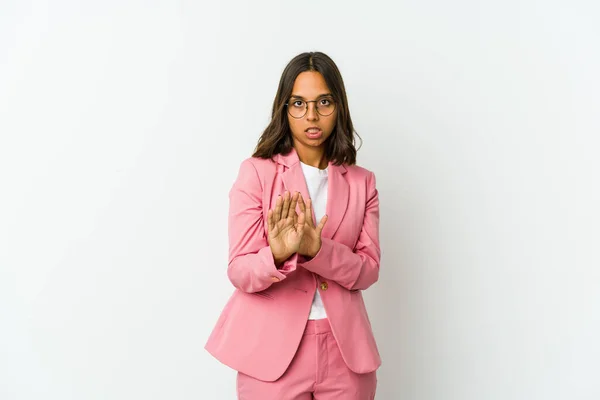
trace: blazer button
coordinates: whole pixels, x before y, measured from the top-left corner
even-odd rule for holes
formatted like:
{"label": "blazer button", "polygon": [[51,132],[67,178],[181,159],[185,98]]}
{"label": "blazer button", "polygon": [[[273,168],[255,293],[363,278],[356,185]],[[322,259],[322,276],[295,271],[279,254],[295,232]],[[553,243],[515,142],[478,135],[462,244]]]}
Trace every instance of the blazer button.
{"label": "blazer button", "polygon": [[322,282],[320,286],[321,288],[321,290],[326,291],[328,288],[328,283],[326,282]]}

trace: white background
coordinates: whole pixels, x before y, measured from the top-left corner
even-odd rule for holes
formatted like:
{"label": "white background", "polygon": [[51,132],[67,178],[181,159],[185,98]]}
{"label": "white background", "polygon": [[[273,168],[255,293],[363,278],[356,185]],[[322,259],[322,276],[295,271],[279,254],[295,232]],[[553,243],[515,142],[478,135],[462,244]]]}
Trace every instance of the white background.
{"label": "white background", "polygon": [[0,400],[235,399],[235,373],[211,357],[202,347],[233,288],[226,277],[228,192],[242,160],[250,155],[267,122],[281,72],[291,58],[302,51],[323,50],[336,61],[344,77],[355,127],[364,140],[358,163],[376,173],[380,195],[382,260],[380,281],[364,293],[384,362],[379,372],[378,400],[595,400],[600,398],[600,160],[600,24],[600,6],[594,1],[475,0],[390,2],[294,1],[251,2],[147,1],[1,1],[0,14]]}

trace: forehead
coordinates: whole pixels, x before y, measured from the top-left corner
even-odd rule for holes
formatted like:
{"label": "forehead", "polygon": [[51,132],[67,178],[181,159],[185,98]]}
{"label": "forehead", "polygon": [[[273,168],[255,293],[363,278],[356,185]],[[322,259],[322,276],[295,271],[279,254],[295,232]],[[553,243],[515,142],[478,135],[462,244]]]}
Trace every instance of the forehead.
{"label": "forehead", "polygon": [[313,98],[330,92],[328,87],[322,74],[315,71],[306,71],[301,73],[297,76],[292,89],[292,96],[300,96],[304,98]]}

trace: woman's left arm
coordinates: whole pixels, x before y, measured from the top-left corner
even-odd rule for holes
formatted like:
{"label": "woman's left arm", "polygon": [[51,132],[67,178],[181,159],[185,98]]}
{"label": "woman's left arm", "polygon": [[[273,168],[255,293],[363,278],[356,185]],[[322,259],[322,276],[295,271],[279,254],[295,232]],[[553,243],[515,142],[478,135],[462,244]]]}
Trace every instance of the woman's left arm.
{"label": "woman's left arm", "polygon": [[381,254],[379,240],[379,201],[375,175],[371,171],[368,186],[368,192],[363,225],[356,245],[354,249],[328,238],[321,238],[321,248],[313,258],[307,261],[300,261],[304,257],[298,257],[298,264],[308,270],[328,279],[334,280],[342,286],[349,290],[365,290],[378,280]]}

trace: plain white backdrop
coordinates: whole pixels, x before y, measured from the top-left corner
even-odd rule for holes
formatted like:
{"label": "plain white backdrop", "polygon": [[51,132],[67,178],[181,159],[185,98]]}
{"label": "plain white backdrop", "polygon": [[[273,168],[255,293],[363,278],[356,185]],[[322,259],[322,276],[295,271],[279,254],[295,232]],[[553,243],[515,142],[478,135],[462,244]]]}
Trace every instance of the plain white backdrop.
{"label": "plain white backdrop", "polygon": [[233,288],[226,276],[228,192],[242,160],[250,155],[269,117],[280,74],[290,58],[303,51],[322,50],[336,61],[344,77],[355,127],[364,140],[357,163],[376,172],[380,197],[382,258],[380,281],[364,294],[382,356],[378,400],[595,400],[600,398],[600,138],[600,7],[596,1],[473,0],[376,2],[320,1],[223,2],[115,0],[100,1],[1,1],[0,14],[0,400],[235,399],[235,373],[212,358],[202,347]]}

